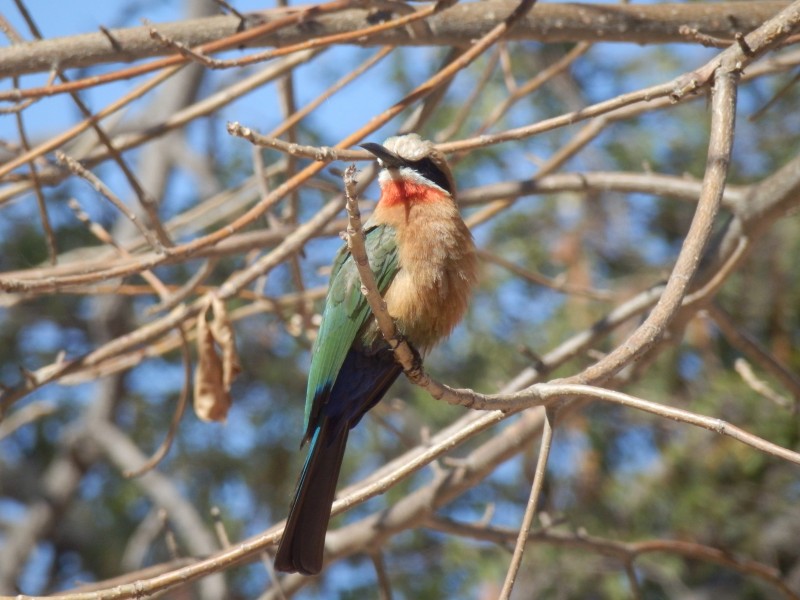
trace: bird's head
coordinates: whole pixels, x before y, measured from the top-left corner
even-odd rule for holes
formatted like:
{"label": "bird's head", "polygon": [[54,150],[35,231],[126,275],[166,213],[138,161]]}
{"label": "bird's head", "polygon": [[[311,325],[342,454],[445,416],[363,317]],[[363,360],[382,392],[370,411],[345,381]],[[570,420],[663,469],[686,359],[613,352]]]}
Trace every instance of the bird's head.
{"label": "bird's head", "polygon": [[360,146],[375,155],[381,168],[379,180],[385,200],[396,197],[405,201],[409,199],[422,200],[433,200],[445,197],[455,200],[455,182],[444,155],[435,148],[432,142],[423,139],[417,134],[389,137],[383,144],[365,143]]}

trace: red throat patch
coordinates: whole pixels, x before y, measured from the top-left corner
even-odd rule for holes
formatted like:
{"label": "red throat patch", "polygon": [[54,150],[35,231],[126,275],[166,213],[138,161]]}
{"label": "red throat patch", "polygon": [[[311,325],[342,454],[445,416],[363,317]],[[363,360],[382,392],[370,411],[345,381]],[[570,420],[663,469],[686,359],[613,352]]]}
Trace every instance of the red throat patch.
{"label": "red throat patch", "polygon": [[399,205],[409,205],[417,203],[424,203],[435,202],[443,199],[442,192],[430,186],[406,180],[392,180],[383,184],[380,202],[388,207]]}

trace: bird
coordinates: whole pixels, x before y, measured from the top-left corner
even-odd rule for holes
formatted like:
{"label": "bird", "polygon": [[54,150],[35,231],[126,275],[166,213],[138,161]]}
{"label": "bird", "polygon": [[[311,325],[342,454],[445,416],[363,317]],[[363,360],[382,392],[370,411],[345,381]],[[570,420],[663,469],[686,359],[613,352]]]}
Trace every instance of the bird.
{"label": "bird", "polygon": [[[376,157],[379,167],[380,198],[364,227],[366,249],[372,271],[398,333],[423,357],[439,341],[448,336],[465,314],[477,276],[477,259],[473,238],[458,210],[454,177],[442,153],[416,133],[387,138],[383,144],[367,143],[360,145]],[[319,331],[314,343],[308,379],[304,419],[305,432],[300,446],[310,444],[274,561],[277,571],[314,575],[321,571],[330,513],[349,432],[373,406],[379,402],[403,370],[383,338],[363,293],[355,262],[345,245],[335,258]]]}

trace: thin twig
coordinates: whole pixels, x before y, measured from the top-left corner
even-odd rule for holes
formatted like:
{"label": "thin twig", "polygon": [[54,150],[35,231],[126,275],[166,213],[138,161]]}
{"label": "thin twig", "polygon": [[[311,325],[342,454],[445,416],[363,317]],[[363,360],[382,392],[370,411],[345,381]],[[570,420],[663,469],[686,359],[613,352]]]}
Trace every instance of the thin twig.
{"label": "thin twig", "polygon": [[395,19],[348,32],[340,33],[319,37],[293,44],[234,59],[212,59],[201,48],[193,49],[160,33],[154,26],[149,29],[150,35],[164,44],[178,51],[184,58],[198,62],[208,68],[215,69],[238,68],[300,51],[315,49],[356,40],[363,40],[369,36],[399,28],[428,17],[439,11],[446,2],[438,2]]}
{"label": "thin twig", "polygon": [[185,329],[181,325],[178,329],[180,335],[182,356],[184,369],[184,379],[178,402],[173,414],[166,436],[153,455],[137,468],[123,471],[122,476],[129,479],[139,477],[156,467],[169,451],[177,433],[180,422],[187,406],[191,388],[192,374],[191,356],[187,336]]}
{"label": "thin twig", "polygon": [[[50,262],[54,266],[57,262],[58,250],[55,236],[46,205],[41,183],[35,161],[31,160],[28,164],[31,180],[44,233]],[[21,146],[24,152],[30,151],[30,146],[21,111],[16,111],[15,116]],[[18,85],[16,76],[13,81],[14,88]]]}
{"label": "thin twig", "polygon": [[371,559],[377,576],[378,586],[379,600],[391,600],[392,598],[391,584],[383,557],[382,553],[379,550],[370,554]]}
{"label": "thin twig", "polygon": [[780,361],[754,337],[735,322],[729,313],[716,303],[712,303],[707,308],[709,315],[729,343],[779,380],[793,396],[796,402],[800,402],[800,377]]}
{"label": "thin twig", "polygon": [[536,512],[536,510],[543,486],[553,438],[553,424],[555,420],[556,413],[550,409],[545,409],[544,423],[541,435],[539,455],[537,461],[533,480],[529,497],[520,527],[513,554],[499,598],[501,600],[508,600],[511,596],[514,584],[521,565],[524,552]]}
{"label": "thin twig", "polygon": [[477,253],[481,260],[495,264],[528,281],[557,291],[566,294],[585,297],[597,300],[608,301],[614,299],[614,294],[608,290],[599,290],[579,285],[574,285],[564,281],[564,273],[555,278],[551,278],[534,271],[525,268],[494,253],[478,248]]}
{"label": "thin twig", "polygon": [[[549,527],[531,532],[530,539],[538,543],[558,547],[570,548],[615,558],[622,562],[627,571],[638,557],[658,553],[669,554],[695,561],[702,561],[719,565],[746,576],[752,576],[774,587],[790,600],[800,600],[800,596],[788,586],[779,569],[767,564],[735,556],[726,550],[684,540],[658,539],[629,542],[611,540],[583,532],[578,533],[559,531]],[[474,524],[460,522],[438,516],[431,516],[426,519],[426,526],[440,532],[493,543],[505,546],[515,540],[518,532],[512,528],[492,526],[481,523]],[[635,582],[631,581],[632,589]]]}
{"label": "thin twig", "polygon": [[56,154],[58,161],[63,164],[73,173],[87,181],[99,194],[105,198],[123,214],[135,226],[157,254],[163,254],[164,248],[156,237],[141,221],[135,213],[126,206],[124,202],[105,185],[101,180],[75,160],[59,150]]}
{"label": "thin twig", "polygon": [[800,80],[800,71],[796,75],[789,80],[778,90],[771,97],[763,106],[755,111],[748,117],[748,121],[754,122],[761,118],[771,107],[791,90]]}
{"label": "thin twig", "polygon": [[218,540],[220,547],[225,549],[231,546],[230,538],[229,537],[223,521],[221,512],[218,506],[215,505],[210,508],[210,514],[213,522],[214,530]]}
{"label": "thin twig", "polygon": [[276,137],[266,136],[258,133],[247,127],[243,126],[237,122],[229,122],[226,129],[230,135],[242,138],[258,146],[275,149],[291,156],[301,157],[324,163],[336,161],[361,160],[367,160],[375,157],[364,150],[350,150],[327,146],[310,146],[287,142]]}
{"label": "thin twig", "polygon": [[485,66],[468,97],[460,106],[457,113],[451,120],[447,128],[439,132],[436,137],[436,142],[442,142],[448,140],[456,134],[470,116],[473,116],[476,112],[476,105],[481,97],[485,89],[491,80],[491,77],[500,58],[500,49],[496,48],[489,57]]}
{"label": "thin twig", "polygon": [[734,361],[734,369],[742,378],[747,385],[755,392],[779,406],[783,408],[789,408],[792,404],[789,399],[775,392],[769,384],[757,376],[749,362],[740,357]]}
{"label": "thin twig", "polygon": [[[170,75],[183,67],[187,62],[186,57],[177,54],[160,59],[99,76],[93,76],[55,86],[47,86],[18,90],[8,93],[0,92],[0,100],[20,100],[26,98],[34,98],[75,91],[115,81],[132,78],[156,71],[161,71]],[[204,54],[238,47],[267,34],[301,22],[308,14],[305,9],[295,9],[287,15],[273,19],[259,25],[206,43],[193,49]],[[314,6],[313,11],[318,14],[340,11],[350,5],[351,0],[335,0],[329,3]],[[103,45],[108,45],[107,36],[102,34]]]}
{"label": "thin twig", "polygon": [[734,39],[724,39],[710,35],[705,34],[701,32],[696,28],[686,25],[679,27],[679,33],[694,41],[696,41],[706,47],[721,48],[727,48],[733,43]]}
{"label": "thin twig", "polygon": [[505,115],[511,107],[523,98],[527,97],[553,78],[567,69],[580,57],[587,53],[592,44],[583,42],[577,44],[560,59],[548,65],[527,82],[516,90],[494,108],[484,120],[474,135],[482,135]]}
{"label": "thin twig", "polygon": [[157,303],[150,306],[145,310],[145,315],[151,315],[160,312],[172,309],[183,301],[200,287],[203,282],[211,275],[218,261],[215,257],[212,257],[203,262],[199,269],[183,285],[171,292],[167,296],[160,299]]}
{"label": "thin twig", "polygon": [[107,106],[93,115],[92,119],[85,119],[64,132],[49,138],[37,146],[9,161],[0,165],[0,180],[14,170],[36,158],[54,150],[88,129],[93,123],[113,114],[171,77],[180,70],[180,66],[162,71],[152,78]]}

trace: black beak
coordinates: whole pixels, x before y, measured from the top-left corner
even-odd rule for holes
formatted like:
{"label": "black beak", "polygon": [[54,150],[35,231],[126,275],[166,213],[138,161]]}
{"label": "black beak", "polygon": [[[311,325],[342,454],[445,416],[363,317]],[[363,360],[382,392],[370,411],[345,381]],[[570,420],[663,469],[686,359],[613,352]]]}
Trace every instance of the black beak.
{"label": "black beak", "polygon": [[382,167],[387,168],[398,168],[406,165],[406,161],[396,154],[388,150],[382,145],[375,143],[364,143],[359,146],[376,156]]}

